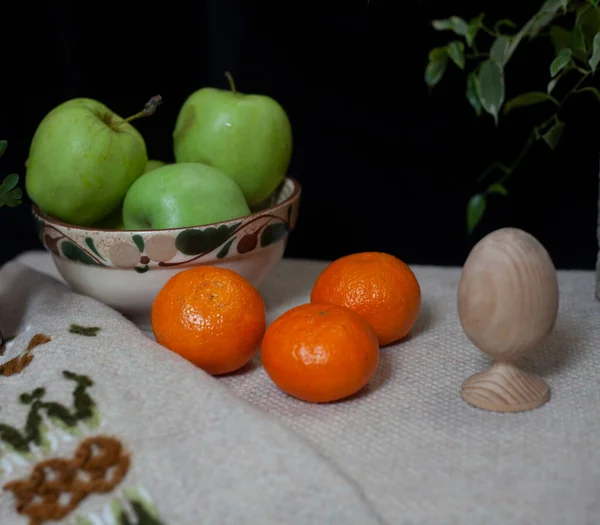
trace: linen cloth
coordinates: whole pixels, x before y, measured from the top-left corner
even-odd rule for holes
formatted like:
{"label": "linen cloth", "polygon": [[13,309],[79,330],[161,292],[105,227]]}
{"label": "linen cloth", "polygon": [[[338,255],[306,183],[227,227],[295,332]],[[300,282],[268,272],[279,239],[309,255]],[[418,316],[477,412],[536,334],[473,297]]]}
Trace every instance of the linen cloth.
{"label": "linen cloth", "polygon": [[[328,405],[308,404],[285,395],[270,382],[258,358],[238,373],[213,379],[150,340],[117,313],[13,262],[0,271],[0,311],[3,320],[13,308],[28,332],[11,342],[5,355],[35,332],[47,332],[54,340],[33,350],[34,361],[20,374],[0,379],[0,422],[17,415],[7,400],[38,384],[55,384],[63,367],[93,377],[106,431],[123,437],[123,443],[133,450],[132,470],[122,484],[150,491],[164,524],[274,524],[499,525],[584,525],[600,523],[600,338],[599,329],[600,304],[594,298],[594,272],[559,270],[560,304],[556,329],[547,344],[523,366],[544,376],[552,388],[550,402],[535,411],[513,414],[486,413],[463,402],[459,388],[466,377],[487,367],[492,361],[472,346],[460,328],[455,305],[460,268],[413,267],[423,291],[423,309],[411,337],[383,349],[379,368],[370,385],[355,397]],[[266,303],[269,321],[293,306],[308,301],[310,288],[325,262],[283,260],[260,288]],[[56,276],[52,262],[46,254],[29,253],[20,258],[21,263]],[[1,492],[0,524],[27,523],[15,514],[11,496]],[[96,337],[78,337],[60,328],[72,323],[103,326]],[[93,512],[107,496],[93,496],[79,506]]]}

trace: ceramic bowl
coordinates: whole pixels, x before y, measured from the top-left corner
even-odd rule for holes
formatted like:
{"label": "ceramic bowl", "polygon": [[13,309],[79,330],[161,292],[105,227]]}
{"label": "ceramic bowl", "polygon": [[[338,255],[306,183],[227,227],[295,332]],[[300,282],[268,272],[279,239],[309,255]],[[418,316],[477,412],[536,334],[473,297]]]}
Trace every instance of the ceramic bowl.
{"label": "ceramic bowl", "polygon": [[238,219],[189,228],[138,231],[97,229],[69,225],[44,214],[34,204],[33,213],[40,242],[51,254],[58,271],[74,291],[94,298],[116,309],[140,325],[149,327],[151,306],[156,295],[170,277],[183,270],[200,265],[213,265],[233,269],[257,287],[283,256],[289,234],[296,224],[301,190],[299,182],[288,176],[273,196],[269,207]]}

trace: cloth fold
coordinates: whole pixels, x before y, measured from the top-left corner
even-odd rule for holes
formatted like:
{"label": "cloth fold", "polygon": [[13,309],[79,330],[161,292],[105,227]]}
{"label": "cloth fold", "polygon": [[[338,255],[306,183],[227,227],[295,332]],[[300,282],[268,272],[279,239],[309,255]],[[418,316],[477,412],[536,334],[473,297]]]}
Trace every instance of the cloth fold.
{"label": "cloth fold", "polygon": [[[28,510],[47,519],[60,506],[49,496],[60,477],[60,492],[81,501],[63,517],[64,523],[100,523],[169,525],[230,524],[341,524],[369,525],[382,523],[363,495],[361,488],[301,437],[258,408],[252,406],[214,378],[142,335],[134,325],[105,305],[71,292],[66,286],[17,262],[10,262],[0,270],[0,316],[6,333],[17,335],[7,346],[2,362],[22,356],[33,337],[41,333],[50,340],[31,348],[32,359],[20,372],[0,377],[0,483],[29,481],[28,487],[0,492],[0,524],[27,524]],[[90,463],[78,462],[76,451],[90,443],[106,455],[106,470],[120,466],[113,453],[116,447],[129,463],[126,473],[107,493],[90,490],[72,479],[73,473],[96,474]],[[47,505],[36,510],[31,503],[21,515],[16,511],[16,501],[26,501],[30,492]],[[53,458],[45,484],[33,483],[35,467]],[[30,439],[37,415],[42,420],[40,440]],[[154,521],[124,521],[132,512],[135,518],[154,516]],[[33,402],[25,403],[22,396],[38,396]]]}
{"label": "cloth fold", "polygon": [[[417,325],[406,340],[382,349],[380,366],[370,385],[354,397],[333,404],[311,405],[285,395],[268,379],[258,357],[237,373],[214,379],[154,342],[118,313],[63,286],[48,254],[29,252],[0,270],[0,317],[8,334],[18,334],[0,358],[0,365],[20,355],[22,372],[0,378],[0,425],[11,425],[13,446],[1,448],[0,482],[29,479],[36,461],[60,456],[71,471],[100,476],[84,459],[91,444],[105,451],[103,463],[118,474],[130,453],[131,464],[122,481],[110,492],[87,494],[64,522],[70,525],[139,524],[359,525],[584,525],[600,523],[600,303],[594,297],[594,271],[559,271],[560,305],[556,328],[546,345],[521,365],[544,376],[551,388],[551,400],[539,409],[514,415],[486,412],[467,405],[459,395],[464,379],[490,365],[491,361],[471,345],[461,330],[456,311],[457,268],[413,267],[422,288],[423,308]],[[288,309],[309,300],[310,287],[326,262],[283,260],[261,286],[269,322]],[[15,513],[15,501],[31,493],[31,482],[0,493],[0,525],[28,524],[26,517]],[[23,355],[36,333],[52,338]],[[37,428],[42,428],[41,445],[33,443]],[[43,425],[33,424],[30,415],[42,415]],[[72,486],[71,493],[80,498],[86,490]],[[23,442],[32,444],[28,450],[14,449]],[[97,443],[86,441],[99,436],[107,438]]]}

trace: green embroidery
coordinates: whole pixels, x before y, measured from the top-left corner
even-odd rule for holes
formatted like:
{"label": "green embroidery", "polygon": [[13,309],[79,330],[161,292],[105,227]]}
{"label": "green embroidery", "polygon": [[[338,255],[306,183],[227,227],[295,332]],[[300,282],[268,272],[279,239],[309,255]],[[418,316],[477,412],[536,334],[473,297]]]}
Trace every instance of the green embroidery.
{"label": "green embroidery", "polygon": [[99,331],[102,328],[93,326],[89,327],[85,327],[80,325],[75,324],[71,324],[70,327],[69,332],[74,334],[86,336],[96,336]]}
{"label": "green embroidery", "polygon": [[9,425],[0,423],[0,440],[19,453],[31,453],[31,443],[41,447],[47,444],[43,437],[47,429],[43,422],[42,414],[43,410],[52,422],[66,429],[73,429],[80,422],[87,421],[93,424],[97,421],[96,404],[86,391],[94,384],[90,378],[84,375],[79,375],[69,371],[63,371],[63,375],[66,379],[74,381],[76,385],[73,391],[73,406],[72,410],[57,402],[43,401],[46,392],[44,388],[37,388],[29,393],[23,393],[19,398],[20,402],[31,406],[24,427],[22,431]]}
{"label": "green embroidery", "polygon": [[94,512],[83,516],[81,515],[75,516],[73,520],[69,522],[69,525],[92,525],[96,523],[105,523],[107,514],[113,515],[110,522],[116,525],[167,525],[160,518],[158,510],[148,494],[142,489],[130,487],[122,489],[121,494],[112,498],[106,507],[108,512]]}

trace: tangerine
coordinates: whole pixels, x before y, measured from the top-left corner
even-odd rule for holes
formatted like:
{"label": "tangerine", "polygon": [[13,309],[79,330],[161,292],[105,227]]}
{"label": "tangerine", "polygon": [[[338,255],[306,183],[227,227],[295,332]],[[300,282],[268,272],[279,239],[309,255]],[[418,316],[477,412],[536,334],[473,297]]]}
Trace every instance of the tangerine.
{"label": "tangerine", "polygon": [[266,315],[264,302],[259,292],[244,278],[232,270],[214,266],[199,266],[177,273],[167,281],[154,300],[151,313],[152,328],[157,342],[180,355],[212,375],[225,374],[239,369],[252,359],[257,352],[266,327]]}
{"label": "tangerine", "polygon": [[305,401],[317,403],[330,402],[349,397],[363,388],[373,377],[379,362],[379,346],[373,329],[362,317],[350,309],[336,305],[322,305],[306,303],[293,308],[279,316],[267,329],[261,345],[261,357],[264,368],[271,380],[283,391],[290,395]]}
{"label": "tangerine", "polygon": [[323,304],[336,304],[350,308],[364,317],[375,330],[381,347],[404,338],[410,332],[418,317],[421,306],[421,290],[418,280],[407,264],[392,255],[379,252],[363,252],[342,257],[329,264],[315,281],[311,293],[311,302]]}

